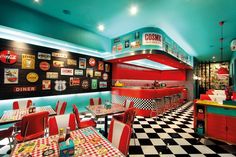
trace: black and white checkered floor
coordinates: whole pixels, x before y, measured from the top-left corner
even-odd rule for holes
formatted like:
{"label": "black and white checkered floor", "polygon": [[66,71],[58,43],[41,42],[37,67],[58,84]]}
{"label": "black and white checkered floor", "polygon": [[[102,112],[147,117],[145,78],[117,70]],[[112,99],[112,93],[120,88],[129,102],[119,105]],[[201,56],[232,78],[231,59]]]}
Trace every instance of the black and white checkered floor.
{"label": "black and white checkered floor", "polygon": [[[189,102],[184,105],[173,112],[168,112],[164,114],[164,117],[160,116],[156,118],[145,118],[138,116],[136,118],[133,127],[135,131],[135,138],[133,137],[130,142],[129,155],[131,157],[144,157],[152,156],[159,157],[157,156],[166,157],[173,157],[177,156],[184,157],[206,157],[210,156],[215,157],[232,157],[236,156],[236,145],[231,145],[221,142],[208,139],[201,139],[200,142],[197,141],[198,137],[194,132],[192,128],[193,124],[193,105]],[[0,156],[8,156],[4,154],[9,150],[9,148],[7,139],[3,139],[5,140],[0,141]],[[104,125],[104,118],[99,118],[97,128],[103,129]],[[91,114],[81,115],[83,119],[91,118]],[[109,123],[111,118],[109,117]]]}

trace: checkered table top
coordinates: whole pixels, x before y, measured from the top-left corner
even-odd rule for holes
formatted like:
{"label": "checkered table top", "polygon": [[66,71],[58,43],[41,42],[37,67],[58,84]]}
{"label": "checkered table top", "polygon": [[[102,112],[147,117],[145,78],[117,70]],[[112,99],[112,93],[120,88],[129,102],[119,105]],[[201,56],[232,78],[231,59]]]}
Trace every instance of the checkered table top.
{"label": "checkered table top", "polygon": [[112,104],[111,107],[112,108],[106,109],[107,108],[103,105],[92,105],[94,106],[88,105],[90,106],[86,107],[94,116],[98,117],[107,116],[105,115],[110,115],[123,112],[127,109],[125,107],[119,104]]}
{"label": "checkered table top", "polygon": [[[124,156],[117,148],[113,147],[111,143],[109,142],[93,128],[91,127],[87,127],[89,128],[86,128],[74,131],[71,132],[71,138],[73,139],[75,146],[75,156],[90,157],[104,157],[102,156],[111,157],[122,157]],[[54,154],[48,155],[54,157],[59,156],[59,147],[57,142],[58,140],[58,136],[56,135],[57,136],[52,136],[45,138],[41,138],[34,140],[22,143],[17,144],[13,152],[12,153],[12,157],[20,157],[30,155],[33,157],[36,157],[43,156],[43,153],[48,150],[54,150]]]}
{"label": "checkered table top", "polygon": [[[24,116],[28,114],[29,114],[29,109],[19,109],[15,110],[12,110],[4,111],[4,113],[0,120],[0,124],[2,124],[7,123],[20,121],[22,118]],[[36,107],[36,112],[47,111],[49,112],[49,115],[56,115],[56,112],[53,110],[51,106],[44,106],[40,107]]]}

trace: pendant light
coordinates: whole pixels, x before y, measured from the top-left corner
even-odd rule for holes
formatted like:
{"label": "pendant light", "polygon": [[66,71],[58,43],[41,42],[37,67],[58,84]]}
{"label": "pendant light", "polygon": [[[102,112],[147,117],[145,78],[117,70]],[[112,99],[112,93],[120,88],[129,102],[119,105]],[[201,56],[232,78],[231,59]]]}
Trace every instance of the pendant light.
{"label": "pendant light", "polygon": [[221,62],[220,60],[221,64],[221,65],[217,72],[218,75],[229,75],[229,72],[227,68],[223,67],[224,66],[223,61],[223,40],[224,42],[223,33],[223,29],[224,21],[220,21],[219,24],[221,28],[221,39],[220,37],[221,46],[220,50],[221,54]]}

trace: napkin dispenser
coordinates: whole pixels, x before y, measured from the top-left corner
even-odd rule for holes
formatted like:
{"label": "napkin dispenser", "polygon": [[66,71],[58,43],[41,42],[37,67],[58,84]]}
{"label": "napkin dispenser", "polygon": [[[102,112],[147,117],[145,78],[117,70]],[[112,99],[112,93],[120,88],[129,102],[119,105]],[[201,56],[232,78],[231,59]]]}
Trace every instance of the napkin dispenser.
{"label": "napkin dispenser", "polygon": [[59,143],[60,157],[68,157],[74,155],[74,144],[73,140],[69,139],[68,140],[63,142]]}

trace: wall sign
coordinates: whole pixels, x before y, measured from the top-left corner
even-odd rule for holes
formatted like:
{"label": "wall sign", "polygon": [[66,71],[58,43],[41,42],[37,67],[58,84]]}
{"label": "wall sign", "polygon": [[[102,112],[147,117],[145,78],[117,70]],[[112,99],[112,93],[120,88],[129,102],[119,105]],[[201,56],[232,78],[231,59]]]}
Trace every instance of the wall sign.
{"label": "wall sign", "polygon": [[84,58],[79,58],[79,68],[84,69],[86,69],[86,59]]}
{"label": "wall sign", "polygon": [[9,68],[5,68],[4,71],[4,84],[18,84],[19,70],[17,69]]}
{"label": "wall sign", "polygon": [[61,68],[61,75],[73,76],[74,74],[74,69],[68,68]]}
{"label": "wall sign", "polygon": [[46,72],[46,78],[49,79],[58,79],[58,75],[59,77],[58,72]]}
{"label": "wall sign", "polygon": [[153,45],[162,47],[162,35],[157,33],[151,32],[147,32],[149,33],[143,33],[142,40],[142,44],[145,45]]}
{"label": "wall sign", "polygon": [[99,88],[107,88],[107,82],[103,81],[99,82]]}
{"label": "wall sign", "polygon": [[36,91],[36,86],[22,86],[20,87],[15,87],[13,88],[13,92],[29,92]]}
{"label": "wall sign", "polygon": [[136,40],[136,41],[131,42],[130,46],[132,49],[139,48],[140,48],[140,40]]}
{"label": "wall sign", "polygon": [[94,66],[96,65],[96,60],[94,58],[90,58],[89,61],[89,65],[93,67]]}
{"label": "wall sign", "polygon": [[42,80],[42,90],[50,90],[51,88],[51,80]]}
{"label": "wall sign", "polygon": [[103,71],[104,69],[104,62],[103,61],[99,61],[98,64],[98,70],[99,70]]}
{"label": "wall sign", "polygon": [[22,54],[22,69],[35,69],[35,55],[26,54]]}
{"label": "wall sign", "polygon": [[101,72],[99,71],[95,71],[94,74],[95,77],[101,77]]}
{"label": "wall sign", "polygon": [[44,71],[48,71],[50,68],[50,64],[48,62],[44,61],[42,61],[41,63],[40,61],[39,68]]}
{"label": "wall sign", "polygon": [[88,80],[83,80],[82,83],[82,88],[84,89],[88,89],[89,85],[89,84]]}
{"label": "wall sign", "polygon": [[53,60],[53,66],[56,67],[64,67],[64,61],[61,61]]}
{"label": "wall sign", "polygon": [[55,87],[53,88],[57,91],[62,91],[66,90],[66,81],[64,80],[56,80],[55,83]]}
{"label": "wall sign", "polygon": [[72,65],[76,66],[77,65],[77,61],[73,59],[67,59],[67,65]]}
{"label": "wall sign", "polygon": [[69,56],[67,54],[58,52],[52,52],[52,56],[55,57],[63,58],[67,58]]}
{"label": "wall sign", "polygon": [[97,79],[92,79],[91,82],[92,80],[91,85],[91,89],[97,89]]}
{"label": "wall sign", "polygon": [[0,53],[0,58],[1,62],[5,63],[6,64],[12,64],[16,63],[17,59],[17,55],[12,51],[6,50],[2,51]]}
{"label": "wall sign", "polygon": [[102,77],[103,77],[103,80],[108,80],[108,74],[106,73],[104,73]]}
{"label": "wall sign", "polygon": [[31,72],[27,74],[26,78],[29,82],[33,83],[38,81],[39,77],[37,73],[33,72]]}
{"label": "wall sign", "polygon": [[85,70],[75,69],[74,71],[74,75],[84,76],[83,75],[84,72],[83,71]]}
{"label": "wall sign", "polygon": [[51,54],[46,53],[38,52],[38,59],[45,60],[51,60]]}
{"label": "wall sign", "polygon": [[86,77],[93,77],[93,68],[87,68],[86,71]]}
{"label": "wall sign", "polygon": [[80,84],[80,78],[76,77],[70,77],[70,86],[79,86]]}
{"label": "wall sign", "polygon": [[109,64],[105,64],[105,72],[110,72],[110,65]]}

